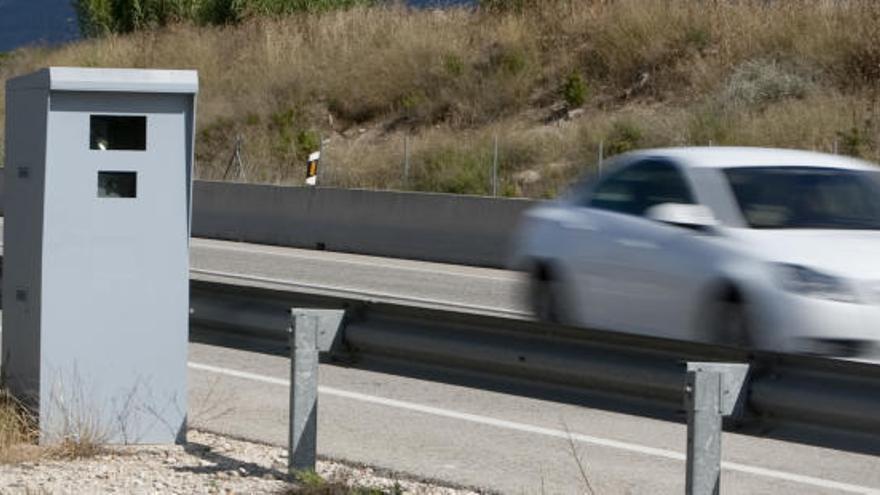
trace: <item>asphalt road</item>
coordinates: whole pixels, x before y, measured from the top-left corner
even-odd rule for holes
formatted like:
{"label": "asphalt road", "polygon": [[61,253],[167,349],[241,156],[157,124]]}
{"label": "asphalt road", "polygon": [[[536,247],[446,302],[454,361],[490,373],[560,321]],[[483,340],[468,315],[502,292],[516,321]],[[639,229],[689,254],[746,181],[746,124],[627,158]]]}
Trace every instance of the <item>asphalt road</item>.
{"label": "asphalt road", "polygon": [[[508,317],[527,318],[529,314],[524,298],[525,282],[522,274],[511,271],[331,252],[195,238],[190,243],[192,278],[210,279],[215,274],[227,279],[231,275],[245,276],[251,281],[282,282],[289,287],[292,283],[305,291],[366,296],[373,299],[438,306],[464,311],[472,311]],[[0,217],[0,254],[2,250],[2,217]]]}
{"label": "asphalt road", "polygon": [[[333,365],[320,366],[319,431],[319,455],[361,463],[421,477],[511,494],[530,493],[565,494],[588,493],[587,482],[596,494],[663,494],[684,492],[686,427],[678,421],[661,420],[589,407]],[[195,343],[190,348],[191,421],[194,426],[278,445],[287,445],[289,361],[285,357]],[[724,494],[807,494],[858,493],[880,495],[880,457],[725,432],[723,440],[724,469],[721,488]]]}
{"label": "asphalt road", "polygon": [[525,303],[525,279],[523,274],[511,271],[388,258],[203,239],[193,239],[191,246],[191,265],[193,277],[204,277],[213,274],[243,274],[252,279],[292,283],[306,290],[366,295],[373,299],[387,299],[405,303],[440,305],[465,311],[469,310],[511,317],[527,317],[529,313]]}

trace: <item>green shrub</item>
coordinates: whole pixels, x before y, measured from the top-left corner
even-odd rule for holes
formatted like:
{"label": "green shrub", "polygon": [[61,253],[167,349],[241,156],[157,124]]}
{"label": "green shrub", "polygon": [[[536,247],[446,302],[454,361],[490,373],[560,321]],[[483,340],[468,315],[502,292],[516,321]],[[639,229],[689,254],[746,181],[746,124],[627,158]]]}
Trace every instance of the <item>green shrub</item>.
{"label": "green shrub", "polygon": [[862,158],[867,158],[871,150],[875,148],[876,144],[873,136],[876,134],[872,119],[869,118],[864,121],[862,125],[854,125],[850,128],[837,132],[838,146],[838,153],[850,156]]}
{"label": "green shrub", "polygon": [[301,157],[305,157],[311,153],[319,150],[321,146],[320,135],[313,130],[302,130],[297,135],[296,142],[298,151]]}
{"label": "green shrub", "polygon": [[420,91],[416,91],[405,95],[401,100],[400,104],[404,111],[411,114],[421,105],[423,104],[426,98],[424,94]]}
{"label": "green shrub", "polygon": [[480,0],[479,3],[480,8],[491,13],[518,12],[523,12],[529,9],[535,8],[541,6],[541,0]]}
{"label": "green shrub", "polygon": [[75,0],[74,5],[80,29],[83,36],[90,37],[102,36],[114,32],[115,27],[115,21],[110,0]]}
{"label": "green shrub", "polygon": [[295,473],[295,479],[304,487],[319,487],[327,484],[326,480],[319,475],[315,470],[300,470]]}
{"label": "green shrub", "polygon": [[726,110],[713,105],[707,107],[698,109],[691,115],[687,125],[687,140],[689,144],[698,145],[707,145],[714,144],[718,145],[726,143],[731,133],[732,123],[731,117]]}
{"label": "green shrub", "polygon": [[588,90],[587,85],[583,78],[580,74],[575,72],[570,74],[563,83],[562,88],[562,94],[566,103],[569,108],[575,108],[583,106],[586,101]]}
{"label": "green shrub", "polygon": [[293,109],[284,109],[271,114],[270,117],[271,126],[280,133],[290,132],[297,120],[297,112]]}
{"label": "green shrub", "polygon": [[246,124],[250,126],[258,125],[261,122],[260,115],[252,112],[247,114],[245,121]]}
{"label": "green shrub", "polygon": [[274,131],[272,143],[273,154],[284,160],[290,159],[292,153],[296,153],[296,136],[295,132],[296,116],[296,112],[292,109],[287,109],[270,114],[270,130]]}
{"label": "green shrub", "polygon": [[233,24],[242,20],[245,14],[243,6],[244,0],[209,0],[202,3],[197,12],[197,19],[192,19],[204,24],[219,25]]}
{"label": "green shrub", "polygon": [[295,475],[296,481],[298,486],[291,487],[280,493],[283,495],[403,495],[403,490],[399,483],[395,482],[391,488],[386,490],[377,488],[357,485],[355,480],[337,481],[328,482],[314,471],[298,471]]}
{"label": "green shrub", "polygon": [[712,40],[711,34],[708,28],[697,26],[689,26],[685,28],[683,39],[685,45],[696,50],[702,52],[710,47]]}
{"label": "green shrub", "polygon": [[284,15],[302,12],[321,12],[339,9],[345,9],[360,6],[366,6],[378,3],[376,0],[239,0],[236,4],[241,5],[237,7],[238,11],[246,15]]}
{"label": "green shrub", "polygon": [[642,130],[635,124],[628,121],[616,121],[613,125],[606,139],[605,152],[606,156],[611,156],[619,154],[639,148],[642,140]]}
{"label": "green shrub", "polygon": [[457,55],[453,54],[449,54],[444,57],[444,66],[447,73],[451,76],[456,77],[461,76],[464,72],[465,66],[463,60]]}
{"label": "green shrub", "polygon": [[[537,137],[524,138],[515,136],[507,136],[501,135],[499,142],[499,160],[501,171],[519,171],[534,168],[543,165],[547,157],[541,147],[553,147],[555,143],[548,143],[545,139]],[[487,143],[487,149],[491,144]]]}
{"label": "green shrub", "polygon": [[490,65],[496,72],[506,75],[517,75],[525,71],[529,64],[529,55],[523,48],[516,46],[500,46],[490,54]]}
{"label": "green shrub", "polygon": [[85,37],[95,37],[115,33],[124,33],[164,26],[172,23],[184,21],[202,24],[222,25],[235,23],[252,16],[278,16],[304,12],[319,12],[377,4],[378,0],[73,0],[81,32]]}
{"label": "green shrub", "polygon": [[100,36],[112,33],[124,33],[141,29],[157,27],[184,20],[195,20],[198,4],[198,0],[74,0],[74,4],[82,34],[88,37]]}
{"label": "green shrub", "polygon": [[482,153],[456,147],[444,147],[425,151],[414,157],[413,164],[414,179],[412,185],[415,190],[460,194],[487,195],[490,191],[489,186],[491,171],[491,158]]}

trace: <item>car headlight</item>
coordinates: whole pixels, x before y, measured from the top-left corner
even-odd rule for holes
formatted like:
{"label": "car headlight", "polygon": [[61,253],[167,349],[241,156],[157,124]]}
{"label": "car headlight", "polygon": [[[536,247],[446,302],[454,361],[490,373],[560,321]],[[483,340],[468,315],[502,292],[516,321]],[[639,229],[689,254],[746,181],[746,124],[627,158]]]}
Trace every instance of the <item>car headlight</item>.
{"label": "car headlight", "polygon": [[857,303],[857,298],[854,292],[843,279],[819,272],[803,266],[791,264],[777,264],[777,270],[782,287],[787,291],[807,296],[842,302]]}

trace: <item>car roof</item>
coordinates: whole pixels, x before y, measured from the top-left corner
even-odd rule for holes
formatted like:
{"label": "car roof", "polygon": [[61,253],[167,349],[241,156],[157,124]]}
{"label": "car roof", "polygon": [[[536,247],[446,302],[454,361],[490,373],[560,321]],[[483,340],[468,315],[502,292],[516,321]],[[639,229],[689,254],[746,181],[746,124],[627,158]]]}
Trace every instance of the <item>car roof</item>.
{"label": "car roof", "polygon": [[627,157],[635,158],[667,158],[689,167],[700,168],[721,168],[771,166],[776,167],[824,167],[857,170],[868,170],[877,171],[878,167],[872,163],[850,157],[802,150],[752,147],[679,147],[641,150],[627,153]]}

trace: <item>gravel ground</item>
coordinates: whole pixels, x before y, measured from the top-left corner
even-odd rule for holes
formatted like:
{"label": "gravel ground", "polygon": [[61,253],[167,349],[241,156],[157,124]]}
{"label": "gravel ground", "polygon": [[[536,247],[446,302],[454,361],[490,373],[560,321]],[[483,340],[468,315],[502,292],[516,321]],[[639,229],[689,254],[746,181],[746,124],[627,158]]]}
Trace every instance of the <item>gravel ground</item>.
{"label": "gravel ground", "polygon": [[[282,493],[293,486],[286,475],[287,449],[228,438],[207,432],[189,430],[187,444],[183,446],[118,447],[92,458],[68,461],[48,460],[0,466],[0,495],[74,494],[269,494]],[[318,463],[317,472],[326,480],[393,492],[398,486],[398,492],[429,495],[459,495],[480,493],[475,491],[441,486],[424,482],[398,478],[374,469],[325,460]]]}

